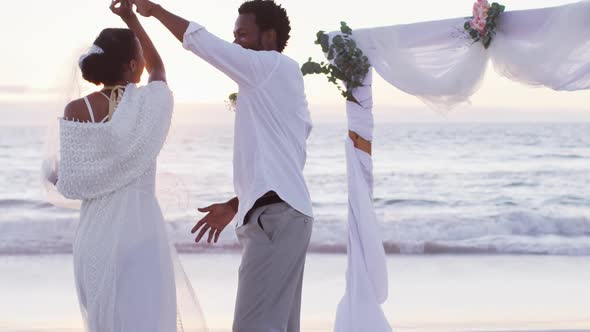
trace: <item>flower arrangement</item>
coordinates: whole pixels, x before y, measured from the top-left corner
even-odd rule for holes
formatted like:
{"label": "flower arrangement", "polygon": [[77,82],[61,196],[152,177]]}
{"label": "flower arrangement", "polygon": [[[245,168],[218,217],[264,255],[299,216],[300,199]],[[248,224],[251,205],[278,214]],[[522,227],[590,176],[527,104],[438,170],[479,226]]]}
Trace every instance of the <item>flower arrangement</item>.
{"label": "flower arrangement", "polygon": [[495,32],[496,26],[496,21],[500,15],[505,10],[505,6],[495,3],[489,4],[487,0],[477,0],[473,6],[473,14],[464,25],[464,28],[470,36],[475,42],[481,41],[484,47],[487,49],[491,43],[493,36],[497,33]]}
{"label": "flower arrangement", "polygon": [[[301,68],[303,75],[316,74],[322,74],[327,76],[328,81],[336,85],[343,97],[350,101],[358,103],[355,99],[352,92],[356,88],[363,86],[363,82],[370,68],[369,60],[358,47],[352,37],[352,30],[345,22],[341,22],[340,34],[334,36],[330,42],[330,36],[323,31],[318,31],[315,43],[321,46],[323,52],[327,54],[328,60],[333,61],[334,64],[322,62],[318,63],[313,61],[311,57],[308,60]],[[340,85],[338,81],[341,81],[344,87]]]}

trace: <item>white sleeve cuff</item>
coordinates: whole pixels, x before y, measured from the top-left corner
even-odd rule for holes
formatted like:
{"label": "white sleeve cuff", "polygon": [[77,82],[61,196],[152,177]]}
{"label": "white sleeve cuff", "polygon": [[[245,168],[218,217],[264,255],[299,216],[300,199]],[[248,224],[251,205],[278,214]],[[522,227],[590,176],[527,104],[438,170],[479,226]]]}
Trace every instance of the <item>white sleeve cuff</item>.
{"label": "white sleeve cuff", "polygon": [[190,22],[189,26],[188,27],[183,36],[183,47],[186,49],[190,50],[191,43],[193,42],[193,38],[189,38],[192,37],[190,36],[202,29],[205,29],[204,26],[194,22]]}

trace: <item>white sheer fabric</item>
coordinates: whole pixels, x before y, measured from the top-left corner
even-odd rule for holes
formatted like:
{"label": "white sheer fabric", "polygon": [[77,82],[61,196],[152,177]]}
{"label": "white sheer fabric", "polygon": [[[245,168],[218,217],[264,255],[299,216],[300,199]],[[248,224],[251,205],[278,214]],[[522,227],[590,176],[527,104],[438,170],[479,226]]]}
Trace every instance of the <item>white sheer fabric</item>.
{"label": "white sheer fabric", "polygon": [[463,29],[464,19],[449,20],[367,29],[354,30],[354,38],[367,57],[377,73],[389,83],[407,93],[418,97],[431,106],[442,109],[448,109],[455,105],[466,101],[477,89],[483,76],[488,58],[487,53],[481,44],[473,44],[470,48],[471,41],[465,38],[459,29]]}
{"label": "white sheer fabric", "polygon": [[545,86],[554,90],[565,91],[581,90],[590,88],[590,1],[584,1],[559,7],[509,12],[502,18],[497,30],[497,35],[490,48],[491,58],[497,72],[513,80],[526,84],[540,86]]}
{"label": "white sheer fabric", "polygon": [[172,93],[164,82],[153,82],[144,87],[129,86],[111,121],[104,123],[82,123],[60,120],[60,159],[45,163],[44,174],[48,176],[57,174],[57,190],[70,200],[81,200],[80,222],[74,243],[74,266],[76,287],[86,330],[92,332],[148,331],[155,332],[183,331],[200,332],[206,331],[204,319],[191,287],[180,264],[175,250],[169,243],[161,210],[155,195],[156,159],[166,139],[173,110]]}
{"label": "white sheer fabric", "polygon": [[45,194],[45,200],[49,203],[57,207],[79,210],[81,206],[81,200],[67,199],[57,190],[56,184],[58,179],[60,155],[61,151],[60,146],[60,123],[57,118],[48,125],[45,141],[45,149],[41,169],[41,182],[43,191]]}
{"label": "white sheer fabric", "polygon": [[[353,37],[377,72],[389,83],[405,92],[416,96],[435,109],[448,110],[461,103],[467,102],[480,86],[490,57],[500,75],[529,85],[544,86],[557,90],[577,90],[590,88],[590,0],[559,7],[509,12],[504,13],[498,21],[497,34],[488,50],[479,43],[474,43],[464,31],[465,18],[355,30]],[[387,273],[385,256],[372,203],[372,161],[369,155],[354,148],[353,142],[347,137],[346,148],[349,191],[349,219],[348,262],[346,292],[338,307],[335,332],[392,331],[380,306],[387,298]],[[368,140],[372,140],[373,132],[371,77],[369,73],[364,86],[352,92],[361,105],[347,101],[348,128]],[[330,37],[334,37],[338,32],[331,32]]]}
{"label": "white sheer fabric", "polygon": [[348,129],[355,132],[366,140],[372,141],[373,137],[374,120],[372,111],[373,107],[372,86],[372,68],[370,68],[368,73],[363,82],[363,86],[358,88],[353,91],[353,95],[358,102],[358,104],[353,102],[347,101],[346,105]]}
{"label": "white sheer fabric", "polygon": [[[388,279],[385,254],[376,216],[373,207],[373,185],[372,160],[370,155],[355,148],[351,139],[347,136],[346,143],[346,150],[349,196],[348,229],[348,266],[346,276],[346,289],[343,297],[339,304],[335,324],[335,332],[362,332],[366,331],[379,332],[392,331],[381,308],[388,295]],[[348,128],[367,140],[371,140],[373,135],[372,94],[372,72],[370,71],[364,81],[363,86],[352,92],[359,104],[347,101]]]}
{"label": "white sheer fabric", "polygon": [[493,61],[495,69],[502,75],[525,84],[548,87],[557,90],[576,90],[590,88],[590,1],[586,1],[557,7],[507,12],[502,14],[498,22],[497,34],[487,51],[480,43],[475,43],[463,32],[464,18],[355,30],[354,38],[377,72],[390,84],[409,94],[415,95],[434,108],[446,110],[466,101],[477,91],[484,76],[489,58]]}

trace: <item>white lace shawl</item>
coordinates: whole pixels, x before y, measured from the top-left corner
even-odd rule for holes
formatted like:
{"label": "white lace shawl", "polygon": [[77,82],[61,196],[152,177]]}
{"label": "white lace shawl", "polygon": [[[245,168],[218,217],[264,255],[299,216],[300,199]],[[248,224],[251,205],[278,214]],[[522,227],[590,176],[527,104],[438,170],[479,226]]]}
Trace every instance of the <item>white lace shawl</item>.
{"label": "white lace shawl", "polygon": [[99,197],[127,186],[154,166],[158,155],[166,139],[170,125],[173,108],[173,95],[165,82],[153,82],[143,87],[137,87],[133,84],[128,85],[124,95],[111,121],[104,123],[82,123],[60,119],[60,161],[57,188],[65,198],[86,200]]}

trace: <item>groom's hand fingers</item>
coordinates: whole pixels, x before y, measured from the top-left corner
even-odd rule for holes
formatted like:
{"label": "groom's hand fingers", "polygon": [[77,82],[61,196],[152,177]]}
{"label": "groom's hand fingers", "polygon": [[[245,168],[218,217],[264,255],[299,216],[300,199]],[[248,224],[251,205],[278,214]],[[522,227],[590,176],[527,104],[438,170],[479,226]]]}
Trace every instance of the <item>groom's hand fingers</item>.
{"label": "groom's hand fingers", "polygon": [[205,224],[205,225],[201,230],[195,240],[195,242],[197,242],[198,243],[210,227],[208,224]]}
{"label": "groom's hand fingers", "polygon": [[150,16],[151,12],[151,6],[154,5],[150,2],[145,0],[136,0],[134,2],[136,6],[136,11],[143,16]]}
{"label": "groom's hand fingers", "polygon": [[216,230],[215,234],[214,243],[217,243],[221,232],[224,229],[218,229],[220,230]]}
{"label": "groom's hand fingers", "polygon": [[191,233],[193,233],[193,234],[202,226],[207,223],[207,220],[208,216],[206,216],[203,218],[192,228]]}
{"label": "groom's hand fingers", "polygon": [[213,206],[214,205],[212,205],[202,208],[198,208],[198,211],[203,213],[206,212],[210,212]]}
{"label": "groom's hand fingers", "polygon": [[212,228],[209,231],[208,239],[207,241],[208,243],[212,243],[210,242],[212,241],[216,231],[216,229]]}

